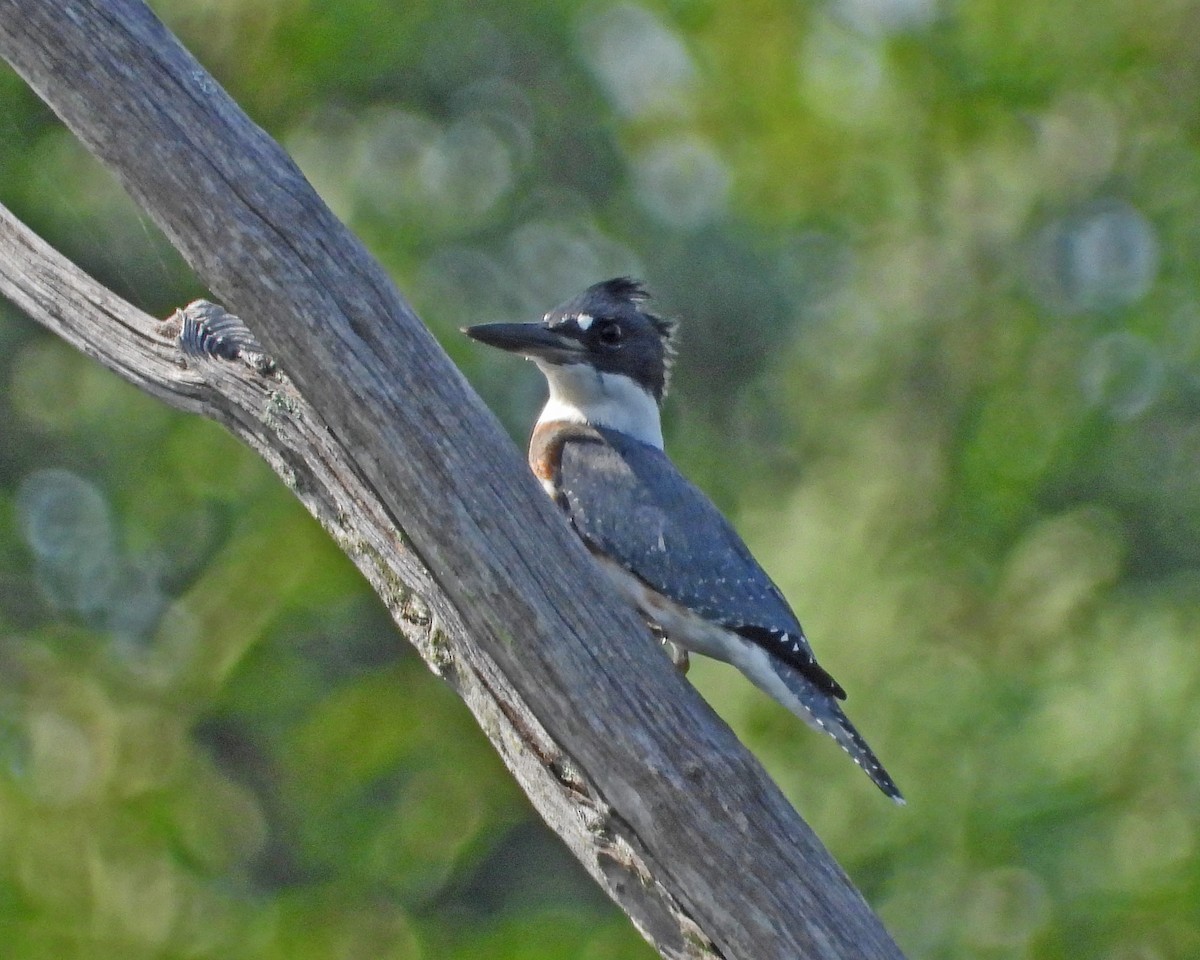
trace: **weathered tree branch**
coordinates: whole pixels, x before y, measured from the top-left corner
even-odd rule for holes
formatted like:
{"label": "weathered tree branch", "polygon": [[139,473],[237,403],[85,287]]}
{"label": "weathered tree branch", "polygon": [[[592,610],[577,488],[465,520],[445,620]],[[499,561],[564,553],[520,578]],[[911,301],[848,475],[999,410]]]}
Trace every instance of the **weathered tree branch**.
{"label": "weathered tree branch", "polygon": [[218,359],[183,366],[174,341],[175,324],[151,320],[86,278],[9,217],[0,218],[0,291],[76,345],[162,400],[218,419],[257,448],[358,564],[432,668],[458,689],[542,815],[665,957],[896,958],[900,954],[866,904],[751,756],[667,663],[632,613],[616,606],[585,552],[540,493],[511,444],[382,272],[319,200],[287,156],[245,116],[138,0],[0,0],[0,51],[152,215],[212,290],[250,324],[289,377]]}
{"label": "weathered tree branch", "polygon": [[[352,458],[290,381],[277,370],[261,371],[242,361],[182,356],[178,340],[185,317],[211,323],[212,306],[199,301],[163,322],[148,316],[92,280],[0,207],[0,291],[30,316],[119,375],[176,408],[211,417],[253,447],[289,486],[364,574],[405,635],[434,672],[448,680],[465,701],[541,814],[607,889],[612,871],[631,873],[639,880],[619,902],[668,955],[695,956],[703,952],[675,954],[664,949],[685,929],[698,946],[706,940],[665,888],[656,883],[638,850],[614,827],[613,812],[600,800],[592,783],[571,763],[489,657],[469,642],[465,627],[420,559],[410,550],[369,487],[355,471]],[[450,610],[445,622],[434,610]]]}

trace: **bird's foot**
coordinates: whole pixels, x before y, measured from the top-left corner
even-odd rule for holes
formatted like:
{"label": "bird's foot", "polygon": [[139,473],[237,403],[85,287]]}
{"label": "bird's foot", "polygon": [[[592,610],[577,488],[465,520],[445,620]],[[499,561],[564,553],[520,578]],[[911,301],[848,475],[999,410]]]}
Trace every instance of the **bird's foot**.
{"label": "bird's foot", "polygon": [[690,666],[689,654],[687,650],[663,636],[662,641],[663,646],[669,657],[674,665],[682,674],[686,675]]}

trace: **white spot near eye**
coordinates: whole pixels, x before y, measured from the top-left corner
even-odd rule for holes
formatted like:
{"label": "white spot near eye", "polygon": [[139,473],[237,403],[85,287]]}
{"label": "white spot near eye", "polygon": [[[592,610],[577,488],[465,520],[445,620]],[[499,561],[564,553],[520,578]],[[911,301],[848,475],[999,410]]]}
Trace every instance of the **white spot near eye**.
{"label": "white spot near eye", "polygon": [[580,314],[575,318],[580,330],[587,331],[594,321],[594,317],[587,314]]}

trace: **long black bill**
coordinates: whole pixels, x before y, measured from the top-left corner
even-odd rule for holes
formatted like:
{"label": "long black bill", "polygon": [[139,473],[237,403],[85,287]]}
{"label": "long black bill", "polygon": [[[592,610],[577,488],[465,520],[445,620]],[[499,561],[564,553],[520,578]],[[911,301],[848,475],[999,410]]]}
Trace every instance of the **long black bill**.
{"label": "long black bill", "polygon": [[540,323],[488,323],[463,328],[462,332],[478,342],[509,352],[516,353],[531,359],[543,359],[553,363],[566,363],[578,358],[581,351],[580,342],[570,336],[551,329]]}

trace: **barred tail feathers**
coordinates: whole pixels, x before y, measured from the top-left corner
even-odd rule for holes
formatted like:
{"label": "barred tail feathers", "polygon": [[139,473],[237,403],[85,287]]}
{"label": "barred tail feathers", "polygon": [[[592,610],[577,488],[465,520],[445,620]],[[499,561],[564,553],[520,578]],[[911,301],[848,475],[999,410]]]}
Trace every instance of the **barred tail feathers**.
{"label": "barred tail feathers", "polygon": [[821,690],[797,669],[759,650],[747,650],[746,662],[736,664],[754,683],[811,726],[833,738],[884,794],[900,806],[906,802],[897,786],[865,740],[848,718],[834,697]]}
{"label": "barred tail feathers", "polygon": [[826,704],[811,711],[813,720],[838,743],[857,765],[861,768],[883,793],[899,805],[904,805],[906,801],[893,780],[865,740],[850,721],[837,703],[827,696]]}

